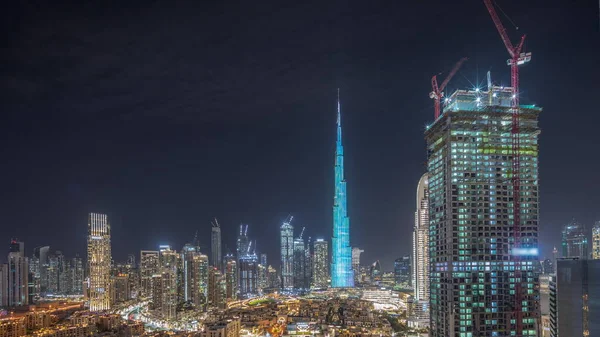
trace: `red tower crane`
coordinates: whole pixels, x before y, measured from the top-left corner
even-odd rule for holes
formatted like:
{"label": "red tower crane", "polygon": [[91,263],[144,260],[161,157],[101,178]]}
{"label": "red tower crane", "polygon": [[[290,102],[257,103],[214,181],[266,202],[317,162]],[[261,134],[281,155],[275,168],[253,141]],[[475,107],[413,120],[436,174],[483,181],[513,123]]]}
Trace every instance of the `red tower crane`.
{"label": "red tower crane", "polygon": [[[513,89],[513,93],[511,102],[512,122],[511,134],[512,146],[512,173],[513,195],[513,235],[514,239],[513,248],[513,258],[518,264],[521,258],[515,252],[515,248],[520,248],[520,227],[521,223],[520,218],[520,145],[519,96],[519,77],[518,66],[526,63],[531,60],[531,53],[521,53],[523,45],[526,35],[522,36],[517,46],[513,45],[506,31],[495,10],[492,0],[483,0],[508,52],[510,57],[507,63],[511,68],[511,85]],[[516,336],[522,336],[522,308],[521,277],[520,264],[515,267],[515,279],[517,280],[515,288],[515,299],[513,311],[515,317],[517,329]]]}
{"label": "red tower crane", "polygon": [[432,91],[430,94],[430,98],[434,99],[435,115],[435,120],[437,120],[441,113],[440,101],[443,96],[443,91],[451,79],[456,73],[462,65],[468,58],[463,58],[458,61],[442,83],[438,88],[437,75],[434,75],[431,80],[432,86]]}

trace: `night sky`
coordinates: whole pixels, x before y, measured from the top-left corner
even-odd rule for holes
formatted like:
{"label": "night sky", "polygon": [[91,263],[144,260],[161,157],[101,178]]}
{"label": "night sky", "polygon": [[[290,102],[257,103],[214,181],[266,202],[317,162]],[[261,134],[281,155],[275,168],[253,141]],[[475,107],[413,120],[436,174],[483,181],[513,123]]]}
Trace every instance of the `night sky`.
{"label": "night sky", "polygon": [[[0,245],[7,248],[11,236],[24,240],[28,256],[35,246],[48,245],[69,255],[85,255],[88,211],[106,212],[111,216],[113,257],[117,262],[142,249],[156,249],[159,244],[171,244],[178,250],[198,232],[200,243],[209,251],[211,218],[217,217],[223,228],[224,245],[235,251],[234,240],[240,223],[250,224],[249,233],[274,266],[279,264],[278,228],[288,214],[293,214],[296,233],[306,225],[305,236],[330,238],[332,226],[336,88],[340,87],[352,245],[364,248],[364,264],[379,259],[388,270],[394,259],[411,251],[411,233],[414,220],[416,185],[425,168],[424,125],[433,120],[433,104],[429,97],[431,75],[448,71],[461,56],[470,58],[448,87],[467,88],[484,83],[486,71],[491,70],[494,81],[509,85],[508,55],[482,1],[320,1],[295,3],[280,1],[196,1],[148,1],[116,7],[114,2],[89,1],[79,5],[46,5],[36,1],[15,1],[2,14],[0,157]],[[545,107],[540,119],[541,248],[545,256],[559,241],[559,228],[573,217],[589,226],[600,217],[600,157],[598,92],[600,79],[600,40],[597,2],[551,0],[497,1],[519,28],[518,32],[503,14],[499,14],[515,42],[521,33],[528,33],[525,48],[533,53],[532,63],[521,69],[522,104],[533,103]],[[0,261],[7,259],[0,248]]]}

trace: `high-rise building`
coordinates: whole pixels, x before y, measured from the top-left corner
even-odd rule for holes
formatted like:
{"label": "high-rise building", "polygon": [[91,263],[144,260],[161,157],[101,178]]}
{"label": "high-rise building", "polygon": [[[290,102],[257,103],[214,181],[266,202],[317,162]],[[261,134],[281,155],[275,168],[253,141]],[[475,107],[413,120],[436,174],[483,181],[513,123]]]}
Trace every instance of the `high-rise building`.
{"label": "high-rise building", "polygon": [[403,288],[407,288],[411,287],[411,272],[412,272],[410,256],[407,255],[402,257],[395,260],[394,265],[394,281],[396,286]]}
{"label": "high-rise building", "polygon": [[550,259],[545,259],[541,262],[542,268],[542,273],[546,275],[554,274],[555,272],[554,268],[554,264],[552,260]]}
{"label": "high-rise building", "polygon": [[290,216],[289,219],[284,222],[283,223],[280,229],[280,238],[281,260],[281,279],[282,277],[281,285],[283,289],[289,290],[294,287],[294,276],[293,271],[294,263],[293,261],[294,249],[293,226],[291,224],[291,220],[294,218]]}
{"label": "high-rise building", "polygon": [[84,271],[83,262],[82,258],[77,255],[73,259],[72,257],[71,264],[71,271],[72,275],[71,277],[72,281],[71,290],[71,294],[76,295],[83,295]]}
{"label": "high-rise building", "polygon": [[360,272],[360,258],[362,253],[365,251],[357,247],[353,247],[352,250],[352,265],[354,277],[355,284],[361,282],[360,277],[361,273]]}
{"label": "high-rise building", "polygon": [[592,229],[592,258],[595,259],[600,259],[600,221],[596,221]]}
{"label": "high-rise building", "polygon": [[241,296],[245,297],[249,297],[257,294],[258,270],[258,257],[254,254],[247,254],[241,257],[239,261],[239,266],[240,292]]}
{"label": "high-rise building", "polygon": [[159,273],[159,251],[154,251],[142,250],[140,253],[140,271],[141,295],[145,297],[152,297],[153,286],[152,284],[153,276]]}
{"label": "high-rise building", "polygon": [[313,267],[313,280],[312,285],[314,288],[321,289],[327,288],[329,284],[329,269],[328,248],[328,244],[326,240],[320,239],[316,239],[313,245],[314,256]]}
{"label": "high-rise building", "polygon": [[277,270],[271,266],[269,265],[267,268],[268,287],[272,289],[280,288],[280,282],[279,278],[277,274]]}
{"label": "high-rise building", "polygon": [[334,183],[335,192],[334,196],[333,217],[332,253],[331,274],[331,286],[335,288],[345,288],[354,287],[354,279],[352,265],[352,249],[350,245],[350,222],[347,214],[346,183],[344,176],[344,172],[342,136],[340,102],[338,89],[337,112],[337,134],[335,158],[335,179]]}
{"label": "high-rise building", "polygon": [[131,286],[129,280],[129,274],[118,274],[111,277],[111,289],[110,293],[111,297],[111,303],[114,304],[126,301],[131,299]]}
{"label": "high-rise building", "polygon": [[212,223],[211,234],[211,257],[212,265],[218,268],[218,270],[222,270],[222,259],[221,236],[221,229],[219,224],[216,218]]}
{"label": "high-rise building", "polygon": [[220,271],[215,267],[210,267],[208,279],[208,304],[213,307],[220,308],[224,308],[225,300],[225,296],[223,296],[222,281],[222,275]]}
{"label": "high-rise building", "polygon": [[267,268],[266,266],[260,263],[259,263],[257,267],[258,279],[258,285],[257,283],[258,292],[262,294],[264,290],[268,287]]}
{"label": "high-rise building", "polygon": [[305,286],[307,289],[311,287],[313,270],[313,264],[314,260],[313,253],[311,247],[311,237],[309,237],[307,241],[307,243],[305,247]]}
{"label": "high-rise building", "polygon": [[[513,109],[511,103],[514,89],[490,85],[488,90],[459,90],[449,96],[442,114],[434,123],[426,127],[425,136],[428,148],[430,289],[430,337],[488,336],[535,335],[539,321],[538,299],[539,295],[539,276],[533,267],[538,259],[538,226],[539,218],[538,195],[538,129],[537,120],[541,108],[533,106],[520,106],[519,128],[512,128]],[[519,191],[519,223],[515,226],[513,195],[514,190]],[[518,152],[519,161],[513,160],[513,130],[518,130],[519,147]],[[519,172],[513,172],[513,166],[519,164]],[[517,181],[518,190],[512,183]]]}
{"label": "high-rise building", "polygon": [[550,331],[552,337],[575,336],[600,336],[600,321],[596,318],[600,317],[600,260],[588,260],[576,258],[567,258],[557,260],[557,274],[551,277],[550,286]]}
{"label": "high-rise building", "polygon": [[377,260],[371,265],[370,270],[370,278],[371,282],[379,284],[382,280],[382,276],[383,274],[379,260]]}
{"label": "high-rise building", "polygon": [[569,223],[563,226],[562,235],[562,258],[572,258],[577,257],[581,259],[588,259],[588,240],[585,226],[574,219]]}
{"label": "high-rise building", "polygon": [[24,243],[14,239],[11,241],[8,256],[8,263],[2,266],[0,274],[0,306],[14,307],[21,306],[25,306],[29,304],[29,281],[28,283],[29,273],[28,261],[25,256],[24,249]]}
{"label": "high-rise building", "polygon": [[237,239],[236,246],[237,260],[239,261],[241,258],[249,253],[250,242],[249,238],[247,234],[248,229],[248,225],[244,226],[245,225],[240,224],[240,231]]}
{"label": "high-rise building", "polygon": [[416,204],[417,208],[415,214],[415,223],[413,233],[412,280],[412,285],[414,289],[414,300],[428,303],[429,299],[429,214],[428,200],[429,198],[428,191],[428,177],[426,173],[419,180],[416,197]]}
{"label": "high-rise building", "polygon": [[293,281],[295,289],[304,289],[308,288],[305,277],[306,260],[305,259],[305,248],[304,241],[301,237],[294,239],[293,267]]}
{"label": "high-rise building", "polygon": [[91,311],[100,311],[110,309],[110,293],[109,295],[110,281],[111,263],[112,259],[111,254],[111,246],[110,225],[106,214],[90,213],[88,224],[88,254],[87,259],[89,278],[89,307]]}
{"label": "high-rise building", "polygon": [[260,256],[260,264],[264,265],[266,268],[267,264],[267,254],[265,253],[261,253]]}
{"label": "high-rise building", "polygon": [[177,296],[176,273],[176,268],[171,267],[169,268],[163,268],[160,273],[153,275],[151,285],[152,283],[152,308],[157,312],[165,319],[176,319]]}
{"label": "high-rise building", "polygon": [[181,261],[182,296],[182,301],[192,303],[196,306],[199,307],[204,304],[208,269],[208,258],[199,252],[197,246],[187,244],[182,248]]}
{"label": "high-rise building", "polygon": [[238,289],[237,284],[238,276],[237,271],[238,273],[237,263],[235,259],[232,255],[227,255],[226,258],[225,274],[226,290],[226,300],[235,300],[237,297]]}
{"label": "high-rise building", "polygon": [[47,282],[48,279],[46,273],[48,266],[48,256],[50,247],[48,246],[35,247],[33,255],[38,267],[34,267],[34,276],[39,284],[39,293],[45,293],[48,285]]}

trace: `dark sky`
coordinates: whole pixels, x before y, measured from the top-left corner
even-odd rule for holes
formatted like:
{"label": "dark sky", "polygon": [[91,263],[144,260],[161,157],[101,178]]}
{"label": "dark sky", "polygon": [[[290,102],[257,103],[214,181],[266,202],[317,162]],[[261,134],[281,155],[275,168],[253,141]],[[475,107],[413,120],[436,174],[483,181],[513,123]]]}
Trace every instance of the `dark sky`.
{"label": "dark sky", "polygon": [[[208,248],[211,218],[217,216],[223,228],[225,244],[232,248],[239,223],[250,224],[249,234],[273,264],[278,264],[278,229],[283,219],[292,213],[296,228],[306,226],[306,236],[331,236],[336,87],[341,91],[352,246],[365,248],[364,263],[380,259],[387,270],[395,258],[410,252],[416,185],[425,168],[424,125],[432,120],[434,106],[428,96],[431,75],[448,71],[461,56],[470,58],[449,86],[462,89],[482,82],[488,69],[496,82],[509,83],[508,56],[483,3],[479,1],[309,1],[291,5],[284,1],[188,1],[149,1],[119,6],[95,0],[70,6],[46,5],[41,1],[14,1],[2,14],[0,157],[0,242],[7,247],[11,236],[25,241],[28,255],[35,246],[47,244],[70,255],[85,254],[87,211],[109,212],[112,220],[113,257],[123,261],[128,254],[169,242],[178,249],[198,232],[202,244]],[[596,1],[527,0],[498,2],[519,28],[518,32],[501,12],[500,15],[514,41],[521,32],[528,34],[526,49],[534,53],[532,62],[521,70],[522,102],[543,105],[540,165],[541,205],[541,246],[545,254],[559,241],[559,227],[574,216],[587,225],[600,218],[600,151],[598,147],[600,56],[598,5]]]}

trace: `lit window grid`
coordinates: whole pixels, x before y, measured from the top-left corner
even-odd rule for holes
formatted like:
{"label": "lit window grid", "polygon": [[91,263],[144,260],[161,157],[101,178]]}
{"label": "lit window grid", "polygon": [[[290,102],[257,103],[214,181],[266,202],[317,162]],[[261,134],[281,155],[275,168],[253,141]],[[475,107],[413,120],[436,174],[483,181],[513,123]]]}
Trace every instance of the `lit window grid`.
{"label": "lit window grid", "polygon": [[[431,284],[432,336],[470,336],[478,327],[504,335],[516,331],[516,322],[505,320],[510,309],[502,306],[503,302],[512,304],[515,292],[514,261],[510,261],[510,248],[512,244],[512,144],[509,114],[490,114],[486,120],[477,120],[466,114],[459,112],[436,123],[447,122],[446,127],[427,134],[430,151],[429,161],[430,217],[430,260],[432,264]],[[537,137],[537,112],[522,118],[520,178],[521,182],[521,247],[537,247],[538,214]],[[538,277],[532,263],[535,257],[528,257],[520,263],[524,333],[535,332],[537,315],[536,302]],[[450,320],[451,316],[446,306],[453,303],[454,320]],[[474,266],[458,266],[457,263],[478,263]],[[488,267],[479,263],[495,263]],[[458,273],[452,272],[461,268],[465,270]]]}

